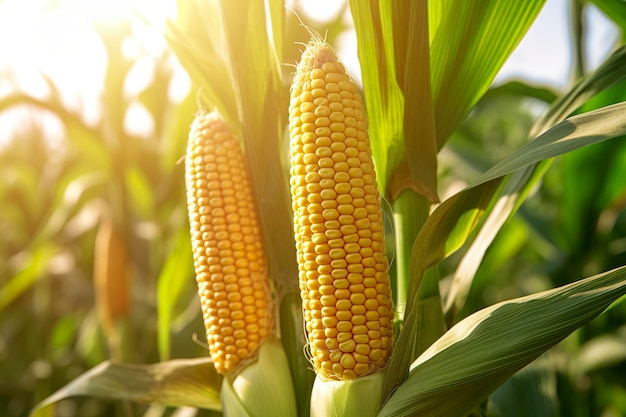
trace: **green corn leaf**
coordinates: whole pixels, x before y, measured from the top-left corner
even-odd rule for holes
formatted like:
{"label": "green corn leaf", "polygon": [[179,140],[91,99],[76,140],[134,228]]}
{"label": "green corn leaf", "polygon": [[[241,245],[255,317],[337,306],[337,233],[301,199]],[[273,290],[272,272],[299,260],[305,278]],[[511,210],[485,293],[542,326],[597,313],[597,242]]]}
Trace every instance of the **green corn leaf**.
{"label": "green corn leaf", "polygon": [[[393,50],[396,63],[396,77],[404,98],[404,122],[403,126],[406,162],[416,190],[434,202],[438,202],[437,187],[437,142],[431,90],[430,58],[428,24],[428,1],[388,1],[384,5],[392,11],[385,13],[392,16],[391,22],[388,18],[383,21],[383,28],[392,25],[390,29],[393,33],[393,45],[386,45]],[[404,172],[397,169],[396,174]]]}
{"label": "green corn leaf", "polygon": [[542,8],[546,0],[537,0],[521,2],[474,1],[468,2],[453,2],[445,0],[429,1],[429,17],[431,44],[431,65],[432,89],[438,146],[441,148],[469,111],[491,84],[504,62],[520,41]]}
{"label": "green corn leaf", "polygon": [[288,90],[282,83],[281,72],[277,58],[278,54],[269,41],[267,15],[264,3],[239,0],[220,1],[220,7],[230,59],[233,71],[234,87],[238,104],[240,125],[242,129],[246,160],[250,173],[262,226],[265,249],[273,279],[287,290],[296,290],[298,281],[293,279],[297,266],[292,231],[292,216],[288,180],[279,157],[283,152],[283,139],[289,101]]}
{"label": "green corn leaf", "polygon": [[[551,164],[551,160],[547,159],[536,166],[530,166],[511,177],[492,208],[478,235],[464,256],[455,274],[446,303],[445,308],[448,321],[453,321],[456,312],[462,308],[474,277],[483,259],[485,252],[503,225],[518,208],[528,194],[541,178]],[[606,91],[622,82],[626,76],[622,69],[626,62],[626,49],[622,48],[609,57],[598,69],[583,79],[566,94],[552,105],[544,117],[537,121],[532,131],[536,133],[544,131],[552,123],[557,123],[580,106],[591,97],[597,97],[599,92]],[[571,209],[566,211],[565,217],[573,217],[571,224],[579,224],[580,213],[576,210],[583,207],[582,201],[570,202]],[[592,152],[596,153],[601,148],[593,148]],[[575,186],[580,187],[580,177]],[[589,179],[589,175],[585,175],[585,179]],[[616,144],[611,147],[620,146]]]}
{"label": "green corn leaf", "polygon": [[477,225],[505,176],[514,172],[581,147],[600,142],[626,134],[626,101],[567,119],[525,145],[481,176],[469,187],[445,201],[430,215],[421,230],[414,244],[412,254],[411,280],[409,290],[409,302],[407,306],[406,321],[398,340],[399,348],[395,349],[391,357],[389,377],[385,389],[388,394],[401,380],[402,371],[419,352],[412,352],[408,350],[418,345],[415,341],[417,336],[416,318],[413,310],[419,303],[419,289],[424,273],[428,267],[434,265],[457,250],[463,245]]}
{"label": "green corn leaf", "polygon": [[[503,63],[519,42],[545,3],[541,0],[511,4],[498,2],[452,2],[440,0],[428,2],[428,10],[425,2],[367,2],[351,1],[350,5],[355,25],[372,141],[372,151],[378,174],[378,183],[384,194],[405,156],[417,190],[436,201],[436,154],[435,147],[441,147],[492,82]],[[426,36],[430,41],[430,49],[426,43]],[[402,187],[395,184],[396,193]],[[427,63],[430,50],[430,66]],[[437,146],[433,142],[435,134]]]}
{"label": "green corn leaf", "polygon": [[[275,110],[278,115],[286,116],[286,105],[274,101],[281,88],[280,76],[276,55],[269,40],[267,26],[265,4],[259,1],[251,2],[240,0],[233,1],[220,1],[219,3],[228,54],[233,72],[233,84],[238,103],[239,113],[239,120],[243,121],[244,140],[247,148],[263,139],[262,133],[270,128],[275,131],[279,118],[275,116],[271,119],[272,123],[264,119],[265,105]],[[266,102],[269,96],[273,101]]]}
{"label": "green corn leaf", "polygon": [[510,95],[532,98],[548,103],[554,102],[558,97],[557,93],[552,89],[548,87],[542,87],[530,84],[526,82],[514,81],[509,81],[507,83],[491,88],[483,95],[482,99]]}
{"label": "green corn leaf", "polygon": [[531,138],[538,135],[562,120],[581,106],[590,99],[605,90],[625,80],[626,80],[626,72],[623,70],[626,65],[626,45],[618,49],[610,56],[592,73],[585,77],[579,82],[567,93],[551,106],[549,110],[536,122],[530,134]]}
{"label": "green corn leaf", "polygon": [[85,124],[80,115],[70,111],[65,107],[58,97],[54,96],[49,99],[43,100],[21,93],[15,93],[0,99],[0,112],[4,111],[16,106],[23,105],[31,105],[42,109],[49,110],[59,118],[63,124],[67,132],[67,138],[75,148],[80,151],[82,155],[90,166],[98,169],[108,175],[112,172],[112,166],[110,158],[102,158],[102,155],[107,155],[109,151],[106,147],[101,134],[98,130]]}
{"label": "green corn leaf", "polygon": [[[564,231],[562,240],[557,243],[569,254],[571,260],[581,259],[588,250],[589,241],[588,232],[597,228],[600,217],[607,221],[602,223],[606,225],[611,223],[608,219],[617,217],[619,210],[614,205],[622,198],[625,188],[624,179],[626,175],[626,143],[621,140],[608,142],[590,149],[580,150],[565,156],[559,167],[558,175],[565,191],[559,200],[559,223]],[[612,104],[626,99],[626,79],[617,84],[601,92],[585,103],[578,111],[586,111]],[[588,169],[595,166],[602,166],[603,169]],[[576,190],[568,193],[567,190]]]}
{"label": "green corn leaf", "polygon": [[60,233],[70,220],[75,216],[91,201],[100,195],[102,188],[106,183],[106,179],[102,173],[97,171],[83,174],[81,169],[68,175],[67,183],[57,194],[55,203],[48,210],[47,220],[37,238],[37,242],[43,242]]}
{"label": "green corn leaf", "polygon": [[194,276],[191,246],[191,238],[189,233],[189,229],[185,227],[178,234],[174,240],[172,248],[159,275],[157,283],[158,333],[158,347],[161,360],[166,360],[170,359],[170,344],[172,323],[176,318],[177,307],[179,307],[184,291],[188,286],[193,284]]}
{"label": "green corn leaf", "polygon": [[[564,192],[559,201],[559,224],[563,230],[563,240],[557,243],[573,257],[581,257],[587,252],[589,243],[588,232],[597,228],[599,219],[603,211],[607,208],[611,209],[608,205],[622,198],[625,188],[624,179],[626,174],[624,164],[626,157],[626,143],[622,140],[608,142],[592,148],[573,152],[565,156],[559,167],[559,176],[564,190],[575,190],[575,192]],[[588,169],[601,165],[604,169]]]}
{"label": "green corn leaf", "polygon": [[162,156],[160,160],[160,169],[170,177],[174,177],[173,171],[175,171],[182,168],[182,164],[178,165],[180,160],[184,156],[188,138],[189,130],[197,107],[196,102],[196,93],[189,93],[186,97],[176,108],[172,116],[167,119],[164,128],[165,134],[163,135],[169,139],[161,142]]}
{"label": "green corn leaf", "polygon": [[209,110],[217,108],[239,137],[241,132],[238,122],[238,114],[234,91],[230,65],[225,59],[225,43],[221,29],[221,21],[217,1],[178,1],[178,16],[176,22],[166,21],[165,37],[198,90],[198,96],[204,106]]}
{"label": "green corn leaf", "polygon": [[511,174],[504,183],[499,197],[493,206],[488,209],[489,213],[469,248],[456,269],[445,304],[444,308],[449,324],[454,321],[457,312],[461,310],[466,300],[475,275],[481,265],[486,252],[502,227],[516,211],[521,203],[541,179],[550,165],[549,163],[539,163],[535,169],[525,169]]}
{"label": "green corn leaf", "polygon": [[148,365],[104,362],[88,371],[57,391],[40,403],[32,410],[30,417],[48,416],[55,403],[69,397],[78,396],[88,396],[116,400],[126,400],[147,403],[156,403],[171,406],[187,406],[217,410],[221,410],[219,395],[222,378],[215,370],[209,359],[180,359]]}
{"label": "green corn leaf", "polygon": [[[626,134],[626,101],[567,119],[525,145],[496,165],[480,177],[468,188],[442,203],[433,213],[427,221],[414,246],[415,271],[423,271],[426,267],[431,266],[458,249],[463,244],[478,220],[476,206],[477,201],[483,202],[483,208],[495,191],[495,185],[501,181],[504,176],[529,166],[585,146],[597,143]],[[489,197],[480,199],[480,195]]]}
{"label": "green corn leaf", "polygon": [[545,133],[521,147],[511,155],[497,164],[477,180],[475,184],[480,184],[497,178],[541,161],[558,156],[576,149],[626,134],[626,101],[569,118],[555,126]]}
{"label": "green corn leaf", "polygon": [[271,27],[273,51],[276,55],[277,63],[283,63],[283,49],[285,26],[285,6],[283,0],[266,0],[269,16],[269,20],[271,23]]}
{"label": "green corn leaf", "polygon": [[9,278],[3,286],[0,292],[0,311],[2,311],[18,297],[31,288],[35,284],[37,280],[45,276],[49,261],[58,253],[58,249],[49,244],[43,244],[31,249],[27,255],[24,265],[13,277]]}
{"label": "green corn leaf", "polygon": [[394,392],[377,416],[463,417],[482,402],[499,386],[520,369],[562,340],[573,331],[598,315],[615,300],[626,293],[626,266],[564,286],[536,294],[500,303],[479,311],[463,320],[452,328],[411,364],[408,379]]}
{"label": "green corn leaf", "polygon": [[405,153],[403,132],[404,100],[401,89],[396,79],[396,72],[392,32],[389,28],[388,22],[392,20],[392,16],[382,15],[390,12],[390,7],[380,7],[378,2],[350,0],[350,8],[355,26],[358,44],[357,51],[361,66],[364,91],[364,97],[368,116],[372,153],[376,168],[377,180],[381,194],[385,195],[389,181],[400,164]]}

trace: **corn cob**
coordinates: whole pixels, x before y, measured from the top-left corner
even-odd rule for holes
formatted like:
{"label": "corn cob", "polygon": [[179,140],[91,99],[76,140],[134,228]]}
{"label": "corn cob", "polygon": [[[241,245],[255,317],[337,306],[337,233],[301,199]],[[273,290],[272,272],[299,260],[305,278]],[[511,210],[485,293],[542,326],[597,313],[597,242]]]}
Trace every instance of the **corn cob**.
{"label": "corn cob", "polygon": [[315,38],[307,47],[297,68],[291,91],[289,118],[291,163],[290,174],[294,228],[299,269],[299,280],[312,363],[317,373],[328,379],[344,380],[363,376],[377,371],[385,366],[391,351],[393,313],[387,261],[383,240],[383,217],[370,148],[365,110],[357,87],[330,46]]}
{"label": "corn cob", "polygon": [[116,226],[111,214],[107,211],[103,213],[96,237],[94,256],[94,277],[96,302],[101,322],[106,332],[110,337],[117,321],[127,316],[130,309],[130,284],[128,270],[128,259],[125,242],[122,233]]}
{"label": "corn cob", "polygon": [[223,374],[235,371],[254,356],[262,341],[271,335],[272,318],[269,285],[257,213],[240,145],[228,126],[217,112],[196,117],[191,129],[186,157],[186,179],[188,210],[191,232],[194,265],[210,353],[216,370]]}

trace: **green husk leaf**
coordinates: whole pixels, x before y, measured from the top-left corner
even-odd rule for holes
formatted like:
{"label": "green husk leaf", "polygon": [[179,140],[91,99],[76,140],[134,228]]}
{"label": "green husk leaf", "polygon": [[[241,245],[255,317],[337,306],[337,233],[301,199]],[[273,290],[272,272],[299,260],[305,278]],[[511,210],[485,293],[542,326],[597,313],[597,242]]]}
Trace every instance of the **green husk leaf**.
{"label": "green husk leaf", "polygon": [[343,417],[347,416],[370,417],[375,417],[380,407],[382,396],[382,389],[384,378],[384,372],[378,372],[365,376],[350,380],[337,381],[335,380],[325,380],[320,377],[316,377],[311,398],[311,417]]}
{"label": "green husk leaf", "polygon": [[213,365],[208,358],[200,359],[179,359],[148,365],[117,363],[106,361],[93,368],[60,389],[40,403],[32,411],[29,417],[40,417],[46,415],[56,402],[74,396],[89,396],[107,399],[135,401],[145,403],[156,403],[172,406],[189,406],[221,411],[219,392],[222,378],[215,370]]}
{"label": "green husk leaf", "polygon": [[231,417],[292,417],[297,415],[295,396],[288,361],[281,343],[278,339],[269,339],[262,343],[255,361],[244,366],[244,368],[233,375],[228,375],[223,379],[221,397],[224,415]]}
{"label": "green husk leaf", "polygon": [[564,286],[536,294],[500,303],[479,311],[459,322],[411,364],[408,378],[398,388],[385,404],[378,416],[463,417],[488,397],[492,392],[512,375],[572,332],[598,315],[615,300],[626,293],[626,266]]}

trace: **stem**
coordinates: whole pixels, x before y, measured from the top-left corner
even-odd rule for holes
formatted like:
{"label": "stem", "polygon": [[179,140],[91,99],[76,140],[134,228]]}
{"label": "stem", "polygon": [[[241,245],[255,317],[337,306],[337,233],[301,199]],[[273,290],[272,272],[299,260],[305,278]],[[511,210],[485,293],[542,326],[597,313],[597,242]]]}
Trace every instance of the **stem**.
{"label": "stem", "polygon": [[[425,271],[417,271],[412,269],[412,249],[415,241],[422,227],[429,216],[430,202],[426,197],[408,189],[404,189],[392,203],[394,211],[394,222],[396,230],[396,279],[392,286],[399,320],[403,320],[403,327],[397,338],[395,347],[388,367],[387,376],[383,390],[383,398],[388,398],[398,385],[407,377],[409,363],[414,359],[445,331],[445,325],[439,292],[439,272],[436,266]],[[412,279],[420,279],[422,272],[424,275],[418,290],[418,296],[408,294]],[[407,308],[407,301],[410,296],[415,303]],[[414,312],[404,317],[405,310]],[[412,329],[416,331],[406,331]]]}
{"label": "stem", "polygon": [[395,239],[396,253],[395,257],[396,269],[396,279],[391,282],[397,317],[399,320],[403,320],[406,307],[410,276],[411,253],[414,242],[422,226],[429,215],[430,203],[427,198],[409,189],[404,189],[392,203],[395,234]]}
{"label": "stem", "polygon": [[415,359],[428,348],[434,342],[445,333],[446,329],[445,319],[442,308],[442,304],[439,289],[439,270],[438,266],[434,266],[426,271],[419,290],[419,302],[417,305],[417,324],[418,328],[417,337],[415,341],[412,355]]}

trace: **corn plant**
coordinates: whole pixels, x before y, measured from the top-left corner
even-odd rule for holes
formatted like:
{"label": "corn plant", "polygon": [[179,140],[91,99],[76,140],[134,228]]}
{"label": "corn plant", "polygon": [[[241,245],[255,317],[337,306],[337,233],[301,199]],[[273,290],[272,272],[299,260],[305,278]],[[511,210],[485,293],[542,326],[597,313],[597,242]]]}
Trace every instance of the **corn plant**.
{"label": "corn plant", "polygon": [[[488,89],[502,65],[528,29],[545,2],[349,1],[357,35],[363,83],[361,92],[329,43],[311,29],[305,39],[287,39],[285,28],[289,13],[280,1],[180,1],[178,19],[168,25],[166,36],[197,88],[200,112],[189,136],[186,179],[193,257],[211,358],[176,359],[142,366],[106,361],[57,392],[39,405],[32,415],[44,413],[55,402],[70,395],[90,395],[207,409],[230,416],[477,416],[498,413],[489,407],[490,396],[514,375],[578,329],[607,310],[622,307],[626,288],[625,265],[584,278],[572,276],[562,286],[495,303],[480,310],[463,313],[473,281],[490,245],[542,179],[557,156],[608,140],[619,141],[626,133],[626,104],[622,96],[612,104],[587,109],[598,95],[623,87],[626,77],[626,48],[620,47],[594,71],[578,78],[572,88],[556,99],[528,132],[528,141],[445,199],[441,199],[439,159],[449,140]],[[305,45],[294,75],[285,70],[285,49],[296,41]],[[443,280],[442,271],[452,264],[452,279]],[[390,269],[386,252],[394,254]]]}

